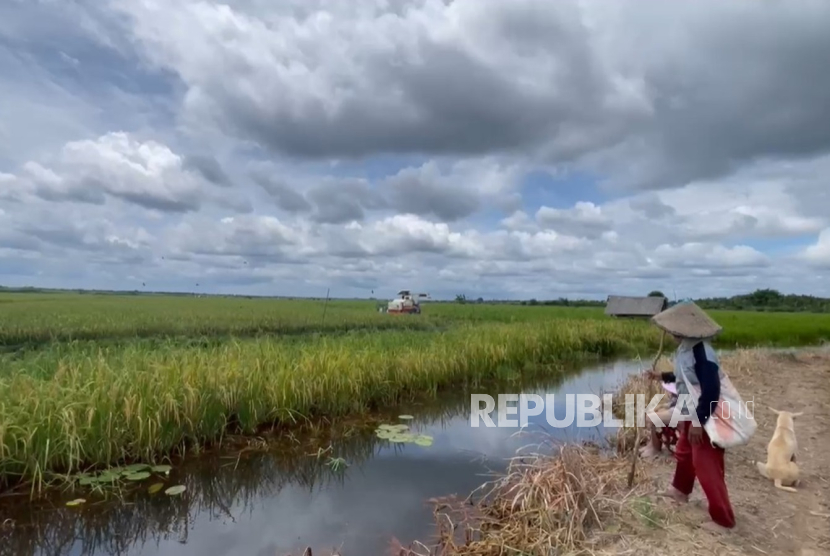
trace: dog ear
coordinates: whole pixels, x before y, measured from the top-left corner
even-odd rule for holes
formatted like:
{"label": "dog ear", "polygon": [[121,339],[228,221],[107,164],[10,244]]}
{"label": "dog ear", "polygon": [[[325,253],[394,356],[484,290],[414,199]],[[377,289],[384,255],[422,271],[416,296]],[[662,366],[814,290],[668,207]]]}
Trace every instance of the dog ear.
{"label": "dog ear", "polygon": [[798,417],[803,415],[803,412],[799,412],[797,413],[792,413],[791,415],[793,418]]}
{"label": "dog ear", "polygon": [[771,407],[768,408],[772,411],[772,412],[776,414],[780,414],[780,411],[775,409]]}

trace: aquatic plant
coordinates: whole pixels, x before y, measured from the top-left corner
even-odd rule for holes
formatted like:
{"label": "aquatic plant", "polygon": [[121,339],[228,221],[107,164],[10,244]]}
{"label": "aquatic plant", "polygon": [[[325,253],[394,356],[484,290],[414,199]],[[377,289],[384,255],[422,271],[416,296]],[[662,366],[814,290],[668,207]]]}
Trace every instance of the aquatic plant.
{"label": "aquatic plant", "polygon": [[85,472],[72,475],[69,480],[81,487],[89,487],[94,489],[98,489],[108,486],[112,486],[118,483],[142,481],[151,477],[153,473],[164,475],[168,475],[172,467],[165,465],[152,466],[149,464],[137,463],[123,467],[108,468],[95,473],[91,473]]}
{"label": "aquatic plant", "polygon": [[176,485],[166,489],[165,492],[168,496],[177,496],[183,493],[186,489],[186,485]]}
{"label": "aquatic plant", "polygon": [[432,444],[433,438],[428,435],[416,434],[412,433],[407,425],[403,424],[394,425],[388,424],[382,424],[376,429],[375,433],[378,438],[395,443],[413,443],[422,446],[427,447]]}

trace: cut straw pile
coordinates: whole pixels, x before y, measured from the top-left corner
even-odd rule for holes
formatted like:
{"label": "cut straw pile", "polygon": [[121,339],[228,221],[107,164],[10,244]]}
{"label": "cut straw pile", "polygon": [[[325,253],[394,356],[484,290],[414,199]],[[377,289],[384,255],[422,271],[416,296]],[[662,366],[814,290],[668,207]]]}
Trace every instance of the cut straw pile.
{"label": "cut straw pile", "polygon": [[[615,417],[622,420],[625,418],[626,400],[626,395],[632,395],[632,404],[638,395],[644,395],[645,406],[657,394],[666,393],[660,404],[655,408],[655,412],[667,406],[670,398],[663,388],[659,380],[652,380],[641,374],[631,376],[620,388],[612,393],[612,411]],[[623,454],[630,452],[636,444],[643,445],[648,441],[648,434],[641,428],[639,436],[637,434],[636,420],[632,426],[622,425],[617,430],[615,442],[618,453]],[[673,366],[670,360],[664,356],[660,356],[654,366],[655,370],[660,373],[673,371]],[[641,417],[637,415],[637,421]],[[646,417],[643,423],[647,423]]]}
{"label": "cut straw pile", "polygon": [[598,450],[578,445],[563,445],[552,455],[535,455],[512,460],[507,473],[501,478],[482,487],[485,491],[478,501],[448,502],[438,504],[435,511],[439,538],[437,546],[427,551],[401,548],[395,551],[398,555],[485,556],[516,554],[535,556],[578,553],[603,526],[606,521],[619,514],[632,490],[625,487],[630,464],[626,459],[601,455]]}

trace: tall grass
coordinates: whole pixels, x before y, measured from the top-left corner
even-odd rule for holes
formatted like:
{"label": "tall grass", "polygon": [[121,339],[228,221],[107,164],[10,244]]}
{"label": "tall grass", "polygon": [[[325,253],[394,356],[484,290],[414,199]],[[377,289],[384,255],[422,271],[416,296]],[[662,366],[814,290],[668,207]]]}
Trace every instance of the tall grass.
{"label": "tall grass", "polygon": [[145,350],[141,343],[101,350],[77,350],[76,355],[61,353],[50,362],[47,353],[10,361],[0,384],[0,478],[34,478],[39,484],[48,470],[71,472],[86,464],[107,464],[127,460],[149,461],[187,446],[220,439],[230,425],[248,434],[264,423],[285,422],[313,415],[339,416],[397,402],[406,397],[435,395],[444,386],[493,377],[506,369],[522,369],[527,363],[552,364],[586,353],[608,355],[655,344],[659,337],[654,329],[629,323],[575,321],[565,326],[558,322],[535,324],[461,326],[445,333],[418,334],[396,333],[344,336],[304,342],[290,342],[264,338],[223,342],[207,347],[181,347],[173,343],[164,349]]}

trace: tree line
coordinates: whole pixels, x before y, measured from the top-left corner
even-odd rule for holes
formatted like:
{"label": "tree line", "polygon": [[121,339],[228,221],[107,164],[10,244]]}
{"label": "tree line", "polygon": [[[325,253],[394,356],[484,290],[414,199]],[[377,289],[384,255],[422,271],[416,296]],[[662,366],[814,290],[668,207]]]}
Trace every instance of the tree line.
{"label": "tree line", "polygon": [[[738,295],[730,297],[715,297],[694,299],[695,303],[705,309],[726,310],[738,310],[772,312],[795,312],[830,313],[830,299],[807,295],[784,294],[774,289],[759,289],[751,293]],[[602,307],[606,305],[606,300],[590,300],[562,298],[547,300],[532,299],[519,301],[485,300],[481,298],[474,300],[467,299],[465,295],[459,293],[454,300],[458,303],[495,303],[516,304],[528,306],[598,307]],[[648,296],[667,297],[661,291],[654,291],[648,292]],[[674,303],[670,298],[670,304]]]}

